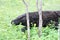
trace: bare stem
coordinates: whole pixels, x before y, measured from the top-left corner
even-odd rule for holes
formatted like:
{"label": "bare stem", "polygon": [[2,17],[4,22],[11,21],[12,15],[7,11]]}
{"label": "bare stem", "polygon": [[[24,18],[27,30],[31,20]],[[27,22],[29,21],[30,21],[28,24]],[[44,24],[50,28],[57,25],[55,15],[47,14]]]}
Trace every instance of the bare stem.
{"label": "bare stem", "polygon": [[27,22],[27,26],[28,32],[27,30],[28,34],[28,39],[26,40],[30,40],[30,31],[29,20],[29,16],[28,7],[28,3],[27,3],[23,0],[24,5],[25,3],[26,9],[26,14],[27,12],[26,16]]}
{"label": "bare stem", "polygon": [[41,31],[42,27],[42,0],[40,0],[40,3],[38,3],[38,0],[36,2],[36,3],[38,11],[39,17],[39,29],[38,27],[39,31],[38,30],[39,38],[42,34],[42,29]]}

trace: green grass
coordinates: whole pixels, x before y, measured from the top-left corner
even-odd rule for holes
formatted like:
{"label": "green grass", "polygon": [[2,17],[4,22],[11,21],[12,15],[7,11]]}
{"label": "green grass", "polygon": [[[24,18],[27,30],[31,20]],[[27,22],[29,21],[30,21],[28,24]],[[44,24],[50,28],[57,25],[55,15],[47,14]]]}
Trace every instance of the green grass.
{"label": "green grass", "polygon": [[[27,33],[22,33],[20,29],[21,29],[22,25],[16,26],[10,24],[12,23],[10,23],[12,19],[16,18],[17,16],[22,14],[25,13],[25,6],[22,1],[23,0],[0,0],[0,40],[26,40],[27,38]],[[50,29],[50,27],[43,28],[42,30],[43,34],[42,32],[43,35],[39,38],[37,32],[37,28],[35,27],[34,26],[31,30],[31,40],[38,40],[36,39],[41,40],[58,40],[58,34],[57,30],[54,29]],[[60,10],[60,0],[51,0],[53,1],[49,0],[43,0],[44,5],[43,5],[42,9],[45,10]],[[27,2],[29,2],[29,11],[36,11],[37,10],[36,5],[35,1],[36,2],[35,0],[31,0]]]}

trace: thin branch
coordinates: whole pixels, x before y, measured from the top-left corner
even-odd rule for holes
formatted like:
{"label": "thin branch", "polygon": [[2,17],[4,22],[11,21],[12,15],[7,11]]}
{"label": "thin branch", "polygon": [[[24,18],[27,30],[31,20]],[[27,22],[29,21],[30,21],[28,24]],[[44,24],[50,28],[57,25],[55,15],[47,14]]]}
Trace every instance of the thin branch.
{"label": "thin branch", "polygon": [[27,30],[28,34],[28,39],[26,40],[30,40],[30,32],[29,21],[29,16],[28,7],[28,3],[27,3],[23,0],[24,5],[25,3],[26,9],[26,14],[27,12],[26,16],[27,22],[27,26],[28,32]]}
{"label": "thin branch", "polygon": [[40,0],[40,2],[39,4],[38,2],[39,0],[37,0],[36,3],[39,15],[39,32],[38,30],[39,38],[42,34],[42,29],[41,31],[42,27],[42,0]]}

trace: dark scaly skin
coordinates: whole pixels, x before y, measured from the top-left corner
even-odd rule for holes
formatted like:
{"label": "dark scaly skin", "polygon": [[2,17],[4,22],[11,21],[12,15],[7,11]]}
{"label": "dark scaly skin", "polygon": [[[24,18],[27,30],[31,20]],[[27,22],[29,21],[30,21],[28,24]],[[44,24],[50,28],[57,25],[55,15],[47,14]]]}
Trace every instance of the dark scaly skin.
{"label": "dark scaly skin", "polygon": [[[43,27],[45,27],[49,24],[51,20],[55,22],[55,26],[58,26],[58,22],[59,24],[58,19],[60,16],[60,11],[42,11],[42,15],[43,25],[42,23]],[[17,17],[17,18],[11,21],[11,23],[15,23],[13,24],[18,25],[21,23],[23,24],[20,24],[26,27],[22,28],[23,33],[26,29],[27,31],[27,27],[26,18],[26,14],[24,14]],[[38,12],[29,12],[29,18],[30,22],[29,20],[30,25],[30,29],[34,23],[35,25],[36,23],[36,27],[40,26],[39,25],[39,17]],[[32,24],[31,25],[31,23],[32,23]]]}

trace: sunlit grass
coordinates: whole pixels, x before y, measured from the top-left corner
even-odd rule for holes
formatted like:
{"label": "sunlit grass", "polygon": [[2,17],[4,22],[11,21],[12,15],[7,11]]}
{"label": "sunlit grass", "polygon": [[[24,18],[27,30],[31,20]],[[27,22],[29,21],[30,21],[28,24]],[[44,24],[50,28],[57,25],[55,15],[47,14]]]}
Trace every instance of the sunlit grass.
{"label": "sunlit grass", "polygon": [[[25,6],[22,1],[23,0],[0,0],[0,40],[26,40],[27,38],[27,33],[25,33],[21,32],[22,25],[17,26],[13,25],[11,25],[11,20],[16,18],[17,16],[22,14],[25,13]],[[43,28],[42,30],[43,34],[42,32],[43,35],[39,38],[37,32],[37,28],[35,27],[34,26],[31,30],[31,40],[38,40],[36,39],[41,40],[58,40],[57,30],[53,29],[50,29],[50,27]],[[49,0],[43,0],[43,4],[44,2],[42,9],[45,10],[60,10],[60,0],[51,0],[53,1]],[[27,2],[29,2],[29,11],[36,11],[37,10],[36,5],[35,1],[36,2],[35,0],[31,0]]]}

